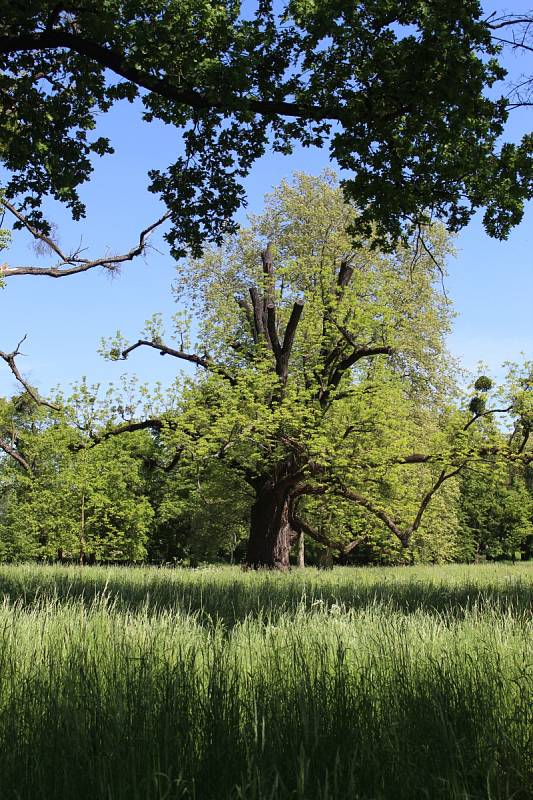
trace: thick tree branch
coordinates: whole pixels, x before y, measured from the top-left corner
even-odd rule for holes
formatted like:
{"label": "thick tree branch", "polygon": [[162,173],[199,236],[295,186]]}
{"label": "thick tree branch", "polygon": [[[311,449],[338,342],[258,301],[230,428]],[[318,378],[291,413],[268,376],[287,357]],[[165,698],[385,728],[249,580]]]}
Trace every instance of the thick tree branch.
{"label": "thick tree branch", "polygon": [[527,426],[524,431],[524,433],[522,441],[517,451],[517,452],[520,456],[523,453],[528,442],[531,434],[531,427]]}
{"label": "thick tree branch", "polygon": [[318,399],[322,406],[327,405],[331,395],[338,387],[345,373],[360,360],[367,357],[371,357],[379,355],[390,355],[394,353],[394,348],[385,345],[373,346],[364,346],[354,347],[351,353],[336,364],[335,363],[342,353],[342,348],[339,342],[326,359],[320,388],[318,392]]}
{"label": "thick tree branch", "polygon": [[125,361],[130,353],[140,347],[148,347],[159,351],[161,355],[168,355],[192,363],[205,369],[226,379],[232,386],[236,386],[237,382],[235,378],[231,375],[221,366],[217,364],[208,356],[203,357],[172,348],[159,341],[144,340],[140,339],[135,343],[122,351],[122,357]]}
{"label": "thick tree branch", "polygon": [[236,296],[236,301],[240,308],[242,308],[245,314],[250,330],[254,343],[258,343],[258,338],[257,331],[254,318],[254,313],[252,307],[249,302],[242,297]]}
{"label": "thick tree branch", "polygon": [[331,548],[340,549],[338,545],[334,544],[323,534],[304,520],[293,510],[289,514],[289,518],[290,524],[296,533],[303,533],[307,535],[315,541],[326,546],[326,547]]}
{"label": "thick tree branch", "polygon": [[269,302],[273,300],[273,291],[274,273],[272,249],[271,243],[269,242],[265,250],[261,254],[263,270],[266,280],[266,293],[267,301]]}
{"label": "thick tree branch", "polygon": [[280,361],[282,354],[282,348],[278,336],[276,326],[276,315],[275,306],[272,302],[267,305],[267,328],[270,341],[277,363]]}
{"label": "thick tree branch", "polygon": [[[323,495],[327,493],[341,497],[357,504],[376,517],[395,535],[404,548],[408,547],[411,534],[419,528],[424,514],[428,507],[431,500],[442,484],[459,473],[464,466],[464,462],[460,466],[448,473],[444,469],[440,474],[437,480],[422,499],[413,523],[403,530],[390,514],[380,508],[368,498],[353,490],[343,486],[333,486],[329,487],[301,484],[297,486],[292,494],[294,498],[306,495]],[[311,535],[311,531],[305,531]]]}
{"label": "thick tree branch", "polygon": [[279,358],[278,373],[283,380],[287,380],[289,363],[299,321],[303,311],[304,304],[303,300],[297,300],[294,304],[285,332],[281,353]]}
{"label": "thick tree branch", "polygon": [[36,240],[46,245],[60,260],[59,265],[54,267],[11,267],[4,265],[0,265],[0,277],[9,277],[27,275],[57,278],[64,277],[88,271],[98,267],[115,270],[123,263],[130,261],[144,252],[149,235],[169,218],[171,214],[167,213],[140,232],[138,243],[126,253],[113,256],[106,256],[95,259],[88,259],[79,257],[79,252],[70,254],[65,253],[53,239],[38,230],[9,202],[4,199],[0,202],[28,231]]}
{"label": "thick tree branch", "polygon": [[17,36],[0,36],[0,53],[7,54],[26,51],[41,51],[61,49],[69,50],[97,63],[134,84],[168,100],[202,111],[210,109],[222,111],[246,111],[265,116],[282,116],[321,121],[343,121],[346,115],[342,107],[308,106],[292,102],[263,100],[235,95],[225,102],[219,99],[217,91],[210,95],[175,85],[167,78],[161,78],[130,64],[123,54],[85,38],[78,34],[60,30],[48,30],[38,34],[24,34]]}
{"label": "thick tree branch", "polygon": [[90,443],[84,442],[73,444],[70,449],[74,451],[78,451],[88,447],[91,448],[115,436],[130,432],[133,432],[147,429],[157,431],[171,427],[171,423],[167,420],[159,418],[150,418],[140,421],[129,421],[107,429],[97,434],[90,435]]}
{"label": "thick tree branch", "polygon": [[15,448],[15,447],[0,439],[0,449],[13,459],[27,472],[31,472],[31,468],[30,465],[23,457]]}
{"label": "thick tree branch", "polygon": [[383,522],[386,526],[400,541],[405,548],[408,543],[408,538],[406,534],[389,514],[375,505],[372,501],[360,494],[354,491],[344,487],[333,489],[335,493],[359,505],[364,508]]}
{"label": "thick tree branch", "polygon": [[271,343],[265,331],[264,318],[264,304],[257,287],[251,287],[249,290],[253,310],[255,331],[255,337],[257,341],[263,339],[269,344]]}
{"label": "thick tree branch", "polygon": [[299,484],[292,493],[293,498],[305,495],[323,495],[327,493],[345,498],[354,502],[360,505],[376,516],[401,540],[404,538],[404,534],[391,516],[376,506],[368,499],[356,492],[342,486],[334,486]]}
{"label": "thick tree branch", "polygon": [[407,533],[408,536],[417,531],[420,526],[423,516],[432,498],[445,481],[459,474],[466,464],[464,462],[455,469],[448,473],[444,470],[442,470],[434,484],[425,495],[422,500],[415,518],[411,526],[409,526]]}
{"label": "thick tree branch", "polygon": [[307,535],[315,541],[326,546],[327,548],[336,550],[342,555],[347,555],[366,537],[362,536],[345,544],[333,541],[324,534],[313,527],[305,520],[298,515],[292,503],[289,509],[289,522],[296,533],[303,533]]}

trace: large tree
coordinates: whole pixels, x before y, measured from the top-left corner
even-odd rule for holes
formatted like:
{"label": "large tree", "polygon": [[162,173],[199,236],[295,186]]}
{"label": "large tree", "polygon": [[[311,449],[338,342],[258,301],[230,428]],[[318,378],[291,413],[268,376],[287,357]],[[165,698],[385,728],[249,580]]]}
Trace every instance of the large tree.
{"label": "large tree", "polygon": [[[431,232],[431,253],[400,245],[391,255],[365,247],[354,249],[347,228],[355,209],[345,202],[332,174],[320,178],[298,175],[293,186],[285,183],[268,198],[265,212],[252,220],[252,226],[225,240],[225,244],[181,265],[175,288],[178,299],[184,301],[191,314],[176,314],[174,341],[166,340],[159,317],[152,318],[142,339],[127,345],[120,336],[107,347],[112,358],[125,358],[142,346],[197,366],[199,375],[185,381],[181,412],[167,436],[168,444],[178,449],[182,460],[192,460],[198,468],[216,458],[246,481],[253,496],[248,557],[250,565],[286,567],[296,533],[305,532],[327,545],[332,541],[302,515],[313,508],[305,498],[325,497],[338,506],[348,502],[382,523],[406,549],[422,524],[423,516],[438,489],[459,472],[467,442],[466,429],[460,443],[456,439],[466,420],[454,413],[450,403],[451,377],[447,370],[443,339],[448,327],[449,306],[435,283],[440,274],[435,262],[443,260],[450,245],[442,228]],[[197,334],[194,348],[189,340],[190,329]],[[350,545],[341,537],[336,544]]]}
{"label": "large tree", "polygon": [[182,132],[183,150],[166,170],[150,172],[150,189],[162,197],[174,222],[168,236],[176,253],[190,247],[197,255],[205,239],[218,241],[232,226],[233,213],[244,201],[243,179],[267,148],[289,153],[295,144],[328,146],[332,157],[345,172],[344,194],[360,210],[355,227],[390,243],[410,226],[420,226],[436,216],[454,231],[465,225],[477,208],[485,208],[485,226],[490,234],[501,238],[521,219],[524,200],[531,196],[531,136],[526,136],[520,145],[500,143],[510,102],[490,89],[506,73],[498,63],[493,19],[485,19],[479,0],[366,0],[358,4],[348,0],[285,0],[280,4],[264,0],[244,6],[237,0],[70,0],[1,0],[0,5],[0,157],[7,172],[6,191],[35,226],[47,227],[38,210],[43,197],[49,194],[68,205],[76,219],[84,214],[77,187],[90,176],[93,156],[111,153],[112,144],[97,134],[97,118],[119,100],[139,101],[139,114],[147,121],[158,119]]}

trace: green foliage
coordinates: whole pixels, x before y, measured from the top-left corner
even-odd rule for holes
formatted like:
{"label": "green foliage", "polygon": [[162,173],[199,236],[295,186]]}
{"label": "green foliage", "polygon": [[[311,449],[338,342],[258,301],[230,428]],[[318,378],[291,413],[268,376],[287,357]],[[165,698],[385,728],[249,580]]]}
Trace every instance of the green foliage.
{"label": "green foliage", "polygon": [[32,467],[27,472],[8,460],[2,467],[0,481],[3,511],[0,521],[0,558],[10,560],[30,557],[133,560],[142,560],[146,553],[146,543],[154,514],[145,492],[141,455],[151,446],[143,432],[125,438],[106,441],[96,448],[88,447],[74,427],[32,408],[27,408],[16,398],[12,405],[4,404],[2,418],[16,430],[18,450]]}
{"label": "green foliage", "polygon": [[480,375],[476,380],[474,384],[475,390],[481,392],[488,392],[493,387],[493,383],[492,379],[484,375]]}
{"label": "green foliage", "polygon": [[152,560],[167,562],[177,561],[183,564],[193,564],[223,560],[233,561],[237,548],[241,545],[238,561],[242,559],[242,546],[248,536],[249,522],[250,488],[232,472],[215,462],[202,469],[199,465],[189,465],[184,468],[167,472],[160,470],[151,477],[150,499],[155,511],[155,518],[149,544],[148,555]]}
{"label": "green foliage", "polygon": [[168,237],[175,253],[199,252],[205,240],[218,241],[234,226],[232,215],[245,201],[242,180],[268,147],[287,154],[295,144],[329,146],[331,156],[345,172],[344,192],[360,211],[353,227],[368,237],[373,225],[378,241],[391,245],[410,227],[438,217],[453,231],[465,225],[477,208],[486,208],[484,222],[489,234],[503,239],[522,217],[524,200],[531,196],[532,136],[527,134],[520,144],[499,143],[508,112],[508,99],[495,97],[494,84],[506,77],[479,0],[414,2],[368,1],[356,4],[335,0],[286,0],[280,5],[264,0],[245,7],[237,0],[151,0],[140,5],[120,0],[76,0],[64,7],[53,0],[28,0],[24,5],[3,0],[0,4],[0,83],[4,112],[0,128],[0,157],[9,174],[7,195],[20,197],[35,221],[46,227],[38,208],[47,193],[68,205],[77,219],[85,212],[77,188],[90,177],[93,156],[112,153],[110,141],[97,135],[97,118],[120,100],[135,101],[143,119],[172,125],[181,132],[185,151],[165,170],[151,170],[151,191],[160,195],[171,212],[173,225]]}
{"label": "green foliage", "polygon": [[[299,174],[268,195],[264,212],[218,248],[179,264],[174,295],[188,309],[174,315],[170,342],[161,315],[155,314],[147,323],[140,343],[131,348],[120,333],[102,348],[115,361],[142,343],[197,365],[198,372],[182,374],[168,394],[128,379],[104,392],[83,380],[67,398],[57,395],[60,413],[36,409],[27,394],[0,405],[0,441],[6,443],[0,469],[1,497],[0,558],[67,556],[198,563],[204,560],[242,560],[246,531],[264,492],[280,486],[293,534],[305,530],[309,557],[317,560],[325,547],[341,559],[384,564],[452,561],[485,553],[494,558],[523,547],[531,532],[531,491],[522,469],[530,457],[529,432],[533,424],[531,364],[510,365],[506,387],[500,389],[484,374],[473,383],[474,394],[459,407],[455,370],[443,343],[452,318],[448,302],[437,288],[438,266],[452,249],[444,229],[432,227],[427,250],[400,244],[393,253],[379,252],[367,242],[355,249],[346,227],[353,215],[332,172],[316,177]],[[507,410],[508,436],[495,420],[494,404]],[[277,509],[269,509],[261,517],[280,522]],[[291,348],[283,351],[292,324]]]}
{"label": "green foliage", "polygon": [[526,485],[523,474],[512,468],[506,469],[494,464],[479,464],[472,469],[466,470],[462,479],[459,510],[462,530],[465,536],[465,545],[467,550],[462,556],[471,557],[483,555],[493,558],[501,557],[514,558],[524,541],[533,534],[533,496]]}

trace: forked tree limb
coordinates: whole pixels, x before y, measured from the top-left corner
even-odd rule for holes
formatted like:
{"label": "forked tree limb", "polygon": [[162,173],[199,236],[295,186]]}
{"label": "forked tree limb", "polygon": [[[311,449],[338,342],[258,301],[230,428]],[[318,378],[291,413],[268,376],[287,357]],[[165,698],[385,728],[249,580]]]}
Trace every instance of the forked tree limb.
{"label": "forked tree limb", "polygon": [[0,277],[6,278],[27,275],[59,278],[81,273],[100,267],[110,270],[116,270],[120,265],[141,255],[145,250],[148,238],[152,232],[170,218],[170,213],[168,212],[140,232],[137,244],[125,253],[113,256],[105,256],[94,259],[81,258],[79,252],[67,253],[50,237],[35,228],[21,212],[7,200],[3,199],[0,202],[0,207],[5,207],[31,235],[35,239],[48,247],[59,259],[59,264],[54,267],[37,267],[33,266],[11,267],[4,265],[0,265]]}
{"label": "forked tree limb", "polygon": [[293,497],[299,497],[307,495],[320,495],[331,494],[348,500],[357,504],[376,517],[387,527],[400,542],[403,548],[407,548],[409,544],[411,535],[418,530],[424,515],[434,495],[445,481],[457,475],[463,469],[464,463],[449,473],[443,470],[435,482],[422,499],[413,523],[404,528],[397,522],[391,514],[385,511],[363,495],[347,487],[340,485],[328,487],[300,484],[293,493]]}
{"label": "forked tree limb", "polygon": [[59,405],[52,403],[41,397],[37,390],[26,381],[21,374],[16,362],[16,358],[21,354],[19,349],[28,336],[26,334],[19,342],[14,351],[10,353],[0,351],[0,358],[7,364],[15,378],[23,387],[27,393],[34,401],[38,405],[44,406],[56,411],[62,410]]}
{"label": "forked tree limb", "polygon": [[447,474],[446,470],[442,470],[434,484],[428,491],[423,498],[420,504],[418,511],[414,520],[407,530],[408,536],[417,531],[420,526],[423,516],[433,497],[444,482],[459,474],[466,465],[466,461]]}
{"label": "forked tree limb", "polygon": [[285,332],[280,354],[277,360],[277,371],[282,380],[286,381],[288,377],[288,372],[290,359],[296,335],[297,327],[303,311],[304,304],[304,300],[297,300],[293,306]]}

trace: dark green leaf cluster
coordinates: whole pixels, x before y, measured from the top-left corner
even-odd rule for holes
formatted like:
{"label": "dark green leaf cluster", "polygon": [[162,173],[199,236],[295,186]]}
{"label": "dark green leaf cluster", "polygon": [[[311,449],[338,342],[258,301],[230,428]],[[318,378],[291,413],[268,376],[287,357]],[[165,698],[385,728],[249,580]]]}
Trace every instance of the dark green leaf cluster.
{"label": "dark green leaf cluster", "polygon": [[185,149],[166,170],[150,172],[151,190],[161,196],[172,213],[171,244],[178,255],[188,248],[198,255],[205,240],[218,241],[233,227],[233,214],[245,201],[243,179],[267,148],[289,153],[294,144],[329,146],[332,158],[347,172],[343,190],[360,211],[355,232],[375,235],[381,245],[395,241],[409,227],[439,216],[452,231],[464,226],[477,208],[485,208],[485,226],[490,234],[503,239],[522,216],[524,200],[531,196],[533,140],[527,135],[520,145],[497,146],[507,115],[507,101],[488,99],[487,90],[504,77],[479,0],[367,0],[358,4],[347,0],[285,0],[278,15],[271,0],[258,0],[246,14],[238,0],[78,0],[65,4],[52,0],[0,1],[0,157],[9,173],[7,196],[19,196],[38,222],[40,201],[47,193],[67,203],[76,219],[84,213],[77,189],[90,176],[93,156],[111,152],[111,143],[95,134],[97,116],[122,99],[139,100],[145,121],[158,119],[182,132]]}

